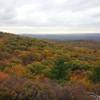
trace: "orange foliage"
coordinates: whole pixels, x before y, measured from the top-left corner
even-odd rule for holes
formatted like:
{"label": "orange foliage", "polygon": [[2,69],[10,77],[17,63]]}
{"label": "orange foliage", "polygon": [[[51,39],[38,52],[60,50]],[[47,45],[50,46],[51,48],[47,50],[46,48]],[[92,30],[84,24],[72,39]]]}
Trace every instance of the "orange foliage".
{"label": "orange foliage", "polygon": [[81,84],[87,87],[88,89],[91,88],[92,84],[90,84],[90,80],[88,80],[86,72],[78,70],[74,72],[73,72],[71,76],[71,81],[75,83]]}
{"label": "orange foliage", "polygon": [[11,73],[15,74],[19,76],[24,76],[26,72],[26,70],[23,66],[19,65],[17,65],[15,66],[10,68],[6,70],[7,73]]}
{"label": "orange foliage", "polygon": [[0,72],[0,80],[3,80],[9,77],[10,76],[6,73],[2,72]]}

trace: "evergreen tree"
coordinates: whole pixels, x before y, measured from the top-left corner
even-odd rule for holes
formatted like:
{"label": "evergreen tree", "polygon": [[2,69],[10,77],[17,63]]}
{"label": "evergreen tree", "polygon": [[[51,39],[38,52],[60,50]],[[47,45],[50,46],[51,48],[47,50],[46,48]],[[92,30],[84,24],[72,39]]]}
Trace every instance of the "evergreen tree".
{"label": "evergreen tree", "polygon": [[65,63],[65,60],[63,59],[59,59],[55,64],[53,68],[51,70],[51,74],[50,74],[52,79],[59,80],[65,80],[67,78],[68,74],[67,67]]}

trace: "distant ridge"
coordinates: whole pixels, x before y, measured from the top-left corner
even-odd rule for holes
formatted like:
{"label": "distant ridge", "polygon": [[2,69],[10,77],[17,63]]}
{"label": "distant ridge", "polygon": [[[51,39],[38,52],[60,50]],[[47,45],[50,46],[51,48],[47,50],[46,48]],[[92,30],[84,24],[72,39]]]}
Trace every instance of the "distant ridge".
{"label": "distant ridge", "polygon": [[48,39],[59,40],[63,41],[64,40],[89,40],[100,41],[100,33],[86,33],[88,34],[84,33],[86,34],[22,34],[22,35],[35,38],[44,39]]}

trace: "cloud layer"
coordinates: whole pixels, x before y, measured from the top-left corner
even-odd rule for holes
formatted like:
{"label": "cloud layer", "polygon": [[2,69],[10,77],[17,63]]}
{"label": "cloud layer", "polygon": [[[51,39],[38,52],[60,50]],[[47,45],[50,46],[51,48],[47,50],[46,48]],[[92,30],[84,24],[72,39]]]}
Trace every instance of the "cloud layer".
{"label": "cloud layer", "polygon": [[100,0],[0,0],[0,26],[34,26],[38,27],[45,26],[51,27],[55,26],[68,27],[92,27],[96,27],[100,26]]}

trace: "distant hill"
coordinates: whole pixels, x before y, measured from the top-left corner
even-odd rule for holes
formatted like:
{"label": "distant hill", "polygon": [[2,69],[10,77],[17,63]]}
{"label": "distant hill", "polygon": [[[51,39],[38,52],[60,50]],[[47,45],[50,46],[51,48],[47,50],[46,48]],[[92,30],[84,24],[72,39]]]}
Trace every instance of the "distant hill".
{"label": "distant hill", "polygon": [[22,35],[35,38],[44,39],[48,39],[59,40],[63,41],[61,40],[91,40],[100,41],[100,34],[98,33],[87,33],[89,34],[84,33],[86,34],[59,34],[61,35],[55,34],[41,34],[43,35],[39,34],[24,34]]}

